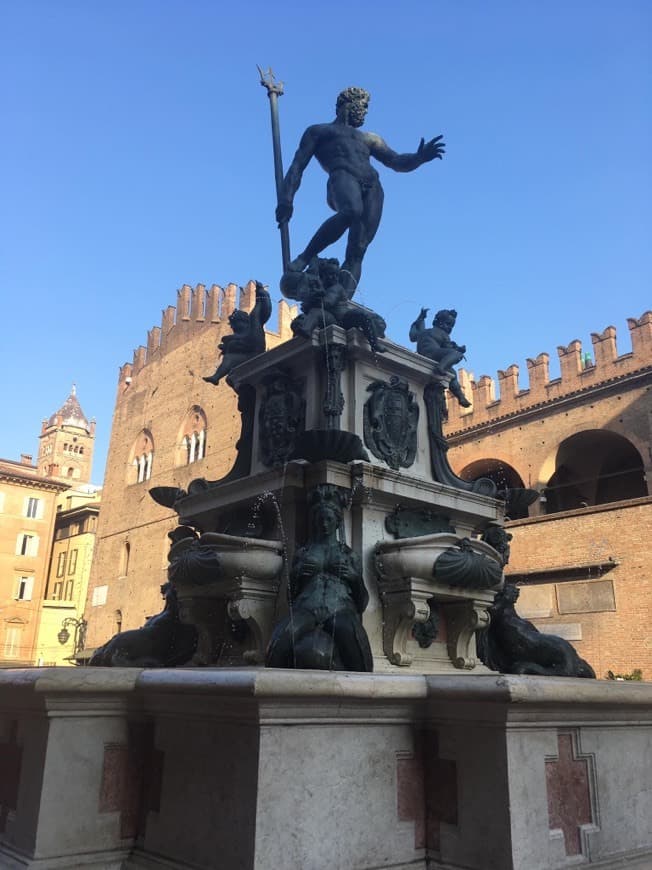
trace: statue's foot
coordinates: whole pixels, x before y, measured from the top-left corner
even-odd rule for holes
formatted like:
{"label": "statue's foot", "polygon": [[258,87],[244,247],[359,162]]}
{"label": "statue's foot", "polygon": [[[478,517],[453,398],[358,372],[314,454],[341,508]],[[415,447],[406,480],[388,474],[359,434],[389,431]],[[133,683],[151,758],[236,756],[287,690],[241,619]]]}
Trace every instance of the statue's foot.
{"label": "statue's foot", "polygon": [[210,384],[217,385],[219,382],[219,378],[217,377],[217,373],[211,376],[206,376],[202,378],[205,382],[212,383]]}
{"label": "statue's foot", "polygon": [[288,265],[287,271],[292,272],[303,272],[308,264],[307,260],[306,260],[300,256],[290,262]]}

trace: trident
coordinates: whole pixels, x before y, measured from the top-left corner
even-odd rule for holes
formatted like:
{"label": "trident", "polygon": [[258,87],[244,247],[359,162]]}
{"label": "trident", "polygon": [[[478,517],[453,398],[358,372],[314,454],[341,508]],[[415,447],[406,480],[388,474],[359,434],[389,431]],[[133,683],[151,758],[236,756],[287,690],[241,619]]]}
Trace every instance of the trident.
{"label": "trident", "polygon": [[[277,197],[277,202],[280,197],[283,181],[283,175],[278,106],[278,96],[284,95],[283,82],[276,81],[271,67],[265,72],[257,65],[260,76],[260,84],[266,88],[270,103],[275,178]],[[281,240],[283,271],[287,271],[290,260],[290,251],[289,230],[287,222],[279,224]]]}

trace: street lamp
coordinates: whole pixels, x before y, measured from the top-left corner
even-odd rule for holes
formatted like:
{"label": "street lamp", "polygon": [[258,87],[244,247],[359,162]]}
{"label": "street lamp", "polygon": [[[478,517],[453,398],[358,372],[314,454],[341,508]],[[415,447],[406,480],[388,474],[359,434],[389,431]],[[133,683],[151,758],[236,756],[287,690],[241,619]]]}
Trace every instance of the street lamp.
{"label": "street lamp", "polygon": [[73,643],[73,652],[71,656],[66,657],[66,660],[76,661],[76,657],[79,652],[84,649],[85,638],[87,626],[87,622],[83,617],[79,619],[72,617],[68,617],[63,620],[61,628],[57,635],[58,640],[60,644],[65,646],[68,642],[70,638],[69,626],[74,628]]}

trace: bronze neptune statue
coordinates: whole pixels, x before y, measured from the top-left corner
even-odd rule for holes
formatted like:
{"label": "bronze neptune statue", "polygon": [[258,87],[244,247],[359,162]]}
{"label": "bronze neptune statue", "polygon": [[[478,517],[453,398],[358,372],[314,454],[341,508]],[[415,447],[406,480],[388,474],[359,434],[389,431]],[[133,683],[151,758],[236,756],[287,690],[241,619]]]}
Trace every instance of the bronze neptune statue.
{"label": "bronze neptune statue", "polygon": [[303,271],[314,258],[348,231],[346,254],[342,269],[350,274],[355,288],[360,278],[363,258],[378,229],[382,213],[384,194],[376,171],[369,160],[372,156],[389,168],[401,172],[413,171],[423,164],[442,157],[445,150],[441,135],[427,142],[422,139],[415,153],[398,154],[377,134],[359,130],[364,122],[371,96],[362,88],[350,87],[340,93],[337,99],[335,120],[330,123],[311,125],[305,132],[280,189],[276,217],[280,227],[292,217],[294,197],[300,185],[303,173],[313,156],[328,175],[327,204],[336,213],[319,228],[302,253],[289,264],[289,271]]}

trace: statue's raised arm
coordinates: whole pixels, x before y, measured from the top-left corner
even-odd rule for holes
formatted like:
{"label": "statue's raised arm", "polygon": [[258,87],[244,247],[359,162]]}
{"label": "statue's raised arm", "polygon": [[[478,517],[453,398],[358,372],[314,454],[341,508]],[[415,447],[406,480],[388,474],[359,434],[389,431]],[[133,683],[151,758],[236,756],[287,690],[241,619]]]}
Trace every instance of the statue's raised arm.
{"label": "statue's raised arm", "polygon": [[395,171],[409,172],[434,159],[442,159],[445,149],[441,135],[426,142],[422,138],[416,152],[403,154],[393,151],[380,136],[358,130],[364,122],[370,98],[366,90],[353,86],[341,92],[337,99],[335,120],[329,123],[313,125],[306,130],[279,192],[276,214],[279,225],[286,223],[292,216],[294,198],[308,163],[314,156],[328,175],[327,202],[335,214],[325,221],[302,252],[289,265],[289,271],[304,271],[312,259],[348,232],[346,252],[342,270],[350,276],[354,285],[359,282],[363,259],[369,245],[375,236],[381,219],[384,195],[378,174],[371,163],[371,156]]}
{"label": "statue's raised arm", "polygon": [[417,151],[413,153],[399,154],[392,150],[382,138],[376,134],[367,132],[366,136],[369,143],[372,156],[379,160],[384,165],[398,172],[409,172],[418,168],[422,165],[435,159],[442,159],[445,152],[445,144],[442,135],[436,137],[426,143],[422,137]]}

